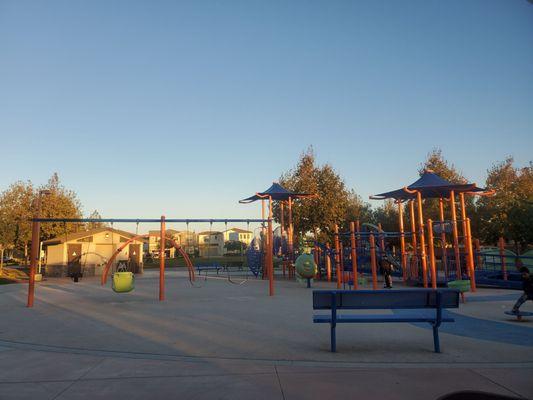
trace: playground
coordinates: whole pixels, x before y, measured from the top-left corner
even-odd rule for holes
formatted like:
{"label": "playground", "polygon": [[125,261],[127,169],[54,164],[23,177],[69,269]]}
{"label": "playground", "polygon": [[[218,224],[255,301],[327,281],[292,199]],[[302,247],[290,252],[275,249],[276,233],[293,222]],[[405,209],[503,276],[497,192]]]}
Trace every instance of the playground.
{"label": "playground", "polygon": [[[512,398],[530,398],[533,394],[530,378],[533,368],[533,304],[525,302],[518,313],[512,309],[521,292],[521,267],[532,263],[531,253],[512,254],[501,239],[496,247],[482,246],[472,237],[464,200],[466,195],[492,195],[474,184],[451,184],[427,170],[415,183],[398,190],[374,196],[378,199],[392,198],[398,206],[398,231],[384,231],[381,225],[354,220],[345,227],[335,225],[330,242],[320,243],[317,233],[296,235],[292,220],[293,201],[311,200],[316,195],[292,192],[277,184],[240,202],[261,202],[261,219],[180,219],[163,217],[156,219],[57,219],[40,217],[40,203],[35,208],[28,284],[1,285],[0,290],[4,308],[0,338],[0,386],[2,398],[113,398],[126,395],[131,398],[322,398],[325,394],[352,397],[434,399],[459,391],[486,392]],[[48,276],[40,266],[40,224],[111,223],[111,227],[48,242],[60,247],[69,277]],[[240,244],[240,256],[210,257],[211,248],[219,248],[222,232],[212,228],[216,224],[245,224],[248,229],[235,232],[254,233],[244,252]],[[200,258],[190,253],[166,229],[177,224],[187,225],[186,238],[191,224],[209,224],[209,230],[200,234],[207,249]],[[108,254],[92,275],[82,259],[95,241],[95,248],[108,245]],[[140,268],[140,245],[154,239],[159,239],[158,254],[147,269]],[[441,221],[423,220],[423,199],[439,199]],[[113,224],[136,224],[135,234],[113,229]],[[159,224],[160,230],[140,233],[137,228],[142,224]],[[280,206],[279,225],[274,227],[273,202]],[[410,229],[404,229],[404,209],[409,211]],[[178,256],[171,263],[166,254],[172,248]],[[448,204],[450,219],[445,219],[444,202]]]}
{"label": "playground", "polygon": [[[276,270],[276,296],[267,296],[268,280],[251,279],[242,285],[231,285],[224,276],[208,276],[200,288],[191,286],[188,274],[184,268],[166,270],[166,297],[164,302],[158,301],[158,271],[150,270],[137,277],[135,291],[116,295],[108,286],[101,286],[99,278],[84,278],[77,283],[67,278],[48,280],[38,284],[35,308],[25,308],[27,285],[4,285],[0,288],[3,308],[0,341],[0,391],[2,399],[21,398],[72,399],[90,396],[96,398],[232,398],[298,399],[303,398],[321,398],[326,393],[345,397],[435,399],[444,394],[460,390],[479,390],[520,398],[532,398],[531,378],[532,369],[533,320],[518,323],[501,313],[511,308],[520,292],[501,289],[481,289],[468,295],[466,303],[456,310],[449,311],[457,321],[441,328],[442,354],[434,353],[428,324],[345,324],[338,331],[338,353],[329,352],[328,326],[313,323],[312,292],[301,283],[282,279],[282,270]],[[331,282],[313,282],[317,289],[331,288]],[[524,310],[533,311],[530,301],[524,305]],[[359,289],[371,289],[370,284]]]}

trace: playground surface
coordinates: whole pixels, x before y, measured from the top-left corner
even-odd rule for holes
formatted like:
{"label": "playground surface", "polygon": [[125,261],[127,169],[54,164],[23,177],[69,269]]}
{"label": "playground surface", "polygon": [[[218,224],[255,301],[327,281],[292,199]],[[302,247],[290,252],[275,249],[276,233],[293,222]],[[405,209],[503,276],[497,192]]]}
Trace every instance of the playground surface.
{"label": "playground surface", "polygon": [[[447,393],[462,390],[477,390],[533,399],[533,317],[518,323],[503,312],[509,310],[521,292],[497,289],[479,289],[477,293],[467,295],[467,302],[451,312],[457,321],[440,327],[442,354],[434,354],[429,324],[346,324],[337,328],[338,353],[329,353],[329,327],[312,323],[311,291],[296,282],[276,281],[276,296],[268,297],[268,281],[250,279],[242,285],[230,284],[223,276],[197,280],[198,287],[191,287],[184,270],[167,270],[166,301],[158,302],[158,271],[148,271],[137,277],[135,292],[117,295],[108,287],[100,287],[98,278],[82,279],[77,285],[66,279],[51,279],[37,285],[34,309],[25,308],[27,286],[22,284],[1,285],[2,313],[0,324],[0,399],[80,399],[84,398],[175,399],[308,399],[328,397],[375,399],[435,399]],[[314,288],[334,288],[334,283],[318,282]],[[523,311],[533,311],[533,303],[523,305]]]}

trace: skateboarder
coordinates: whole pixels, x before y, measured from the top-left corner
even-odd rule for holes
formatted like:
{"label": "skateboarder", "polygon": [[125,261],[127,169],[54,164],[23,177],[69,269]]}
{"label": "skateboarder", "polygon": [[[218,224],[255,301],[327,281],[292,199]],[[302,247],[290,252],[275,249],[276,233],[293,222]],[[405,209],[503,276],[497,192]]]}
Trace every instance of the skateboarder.
{"label": "skateboarder", "polygon": [[519,313],[519,309],[523,303],[524,303],[528,300],[533,300],[533,280],[531,276],[527,267],[522,267],[518,270],[521,272],[522,282],[524,292],[520,298],[518,299],[513,307],[512,312],[517,314]]}

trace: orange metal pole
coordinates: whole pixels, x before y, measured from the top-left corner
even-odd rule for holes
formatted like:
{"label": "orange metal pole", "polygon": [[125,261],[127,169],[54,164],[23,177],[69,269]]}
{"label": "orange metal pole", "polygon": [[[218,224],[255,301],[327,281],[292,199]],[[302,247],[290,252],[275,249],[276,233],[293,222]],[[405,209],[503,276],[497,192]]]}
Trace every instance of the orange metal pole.
{"label": "orange metal pole", "polygon": [[377,271],[376,256],[376,252],[375,239],[373,234],[369,234],[370,252],[371,264],[372,276],[372,280],[373,290],[377,290]]}
{"label": "orange metal pole", "polygon": [[[468,235],[467,220],[465,202],[464,193],[459,193],[459,197],[461,206],[461,213],[463,233],[463,243],[465,258],[468,272],[469,276],[472,269],[473,271],[473,266],[474,265],[470,265],[471,259],[473,264],[473,258],[470,257],[470,251],[468,242],[469,240]],[[472,283],[472,277],[470,277],[471,281]]]}
{"label": "orange metal pole", "polygon": [[269,288],[269,295],[272,296],[274,295],[274,280],[273,249],[273,230],[271,214],[268,221],[268,233],[269,237],[268,252],[269,256],[268,257],[268,268]]}
{"label": "orange metal pole", "polygon": [[473,250],[471,232],[470,219],[468,218],[466,219],[467,237],[468,255],[470,274],[470,281],[471,291],[475,293],[477,289],[476,284],[475,269],[474,267]]}
{"label": "orange metal pole", "polygon": [[477,268],[480,268],[482,263],[481,250],[480,240],[479,239],[475,239],[474,244],[475,242],[475,247],[477,255]]}
{"label": "orange metal pole", "polygon": [[402,276],[404,283],[407,279],[407,267],[405,247],[404,221],[403,218],[403,206],[400,200],[397,202],[398,206],[399,223],[400,235],[400,242],[401,256]]}
{"label": "orange metal pole", "polygon": [[455,253],[456,271],[456,280],[462,280],[461,264],[459,246],[458,232],[457,223],[456,209],[455,202],[455,195],[454,191],[450,191],[450,203],[452,219],[453,244]]}
{"label": "orange metal pole", "polygon": [[505,241],[503,237],[500,237],[499,240],[498,244],[500,257],[501,261],[501,269],[504,281],[508,279],[507,274],[505,255]]}
{"label": "orange metal pole", "polygon": [[332,271],[331,270],[331,260],[329,252],[330,248],[330,246],[329,242],[327,243],[326,244],[325,264],[326,265],[327,281],[330,282],[331,282]]}
{"label": "orange metal pole", "polygon": [[433,223],[431,219],[427,219],[428,233],[428,245],[430,262],[431,284],[431,288],[436,289],[437,287],[437,273],[435,257],[434,246],[433,227]]}
{"label": "orange metal pole", "polygon": [[293,233],[292,211],[292,199],[293,198],[289,197],[288,202],[288,242],[289,260],[291,264],[290,268],[292,268],[292,264],[294,262]]}
{"label": "orange metal pole", "polygon": [[165,216],[161,216],[160,239],[160,259],[159,282],[159,300],[161,301],[165,300],[165,247],[166,229]]}
{"label": "orange metal pole", "polygon": [[343,285],[346,281],[345,277],[344,260],[344,247],[342,242],[340,240],[339,244],[340,252],[340,261],[341,277],[342,281]]}
{"label": "orange metal pole", "polygon": [[[414,206],[414,200],[410,200],[409,202],[410,212],[411,232],[411,236],[413,251],[413,260],[416,260],[418,255],[417,241],[416,232],[416,222]],[[412,277],[414,278],[418,277],[418,269],[416,268],[411,268]],[[415,265],[416,267],[416,263],[415,261]]]}
{"label": "orange metal pole", "polygon": [[355,223],[351,221],[350,225],[350,229],[351,249],[352,267],[353,285],[353,289],[356,290],[358,289],[358,284],[357,261],[357,254],[355,234]]}
{"label": "orange metal pole", "polygon": [[420,253],[421,259],[423,278],[423,287],[426,288],[428,284],[427,279],[427,263],[425,247],[425,241],[424,226],[422,206],[422,197],[420,192],[418,190],[417,195],[418,210],[419,226]]}
{"label": "orange metal pole", "polygon": [[441,225],[441,250],[442,254],[441,259],[445,276],[446,277],[448,276],[447,261],[446,237],[446,234],[444,224],[444,202],[443,197],[439,198],[439,214]]}
{"label": "orange metal pole", "polygon": [[342,285],[341,267],[340,260],[340,249],[339,234],[338,225],[335,225],[335,250],[336,252],[335,257],[335,261],[337,280],[337,288],[340,289]]}
{"label": "orange metal pole", "polygon": [[379,236],[380,244],[381,255],[383,256],[386,254],[385,245],[384,235],[381,223],[378,223]]}
{"label": "orange metal pole", "polygon": [[[27,301],[27,307],[33,307],[34,302],[35,282],[35,277],[36,269],[40,256],[39,252],[40,242],[40,223],[32,220],[32,234],[30,256],[30,262],[29,281]],[[39,218],[40,214],[41,201],[40,198],[34,201],[34,218]]]}

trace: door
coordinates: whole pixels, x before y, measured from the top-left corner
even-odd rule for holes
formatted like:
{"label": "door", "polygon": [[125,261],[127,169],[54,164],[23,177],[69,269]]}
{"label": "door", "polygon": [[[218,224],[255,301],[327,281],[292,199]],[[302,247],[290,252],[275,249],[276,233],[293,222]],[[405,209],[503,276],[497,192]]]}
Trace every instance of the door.
{"label": "door", "polygon": [[128,254],[129,260],[129,270],[134,273],[139,273],[139,264],[140,248],[140,244],[129,244],[129,250]]}
{"label": "door", "polygon": [[82,244],[67,244],[67,271],[68,275],[74,278],[81,277],[82,275],[81,264],[81,260]]}

